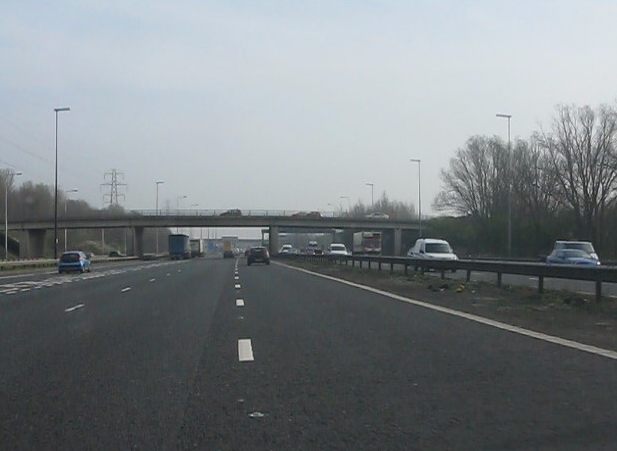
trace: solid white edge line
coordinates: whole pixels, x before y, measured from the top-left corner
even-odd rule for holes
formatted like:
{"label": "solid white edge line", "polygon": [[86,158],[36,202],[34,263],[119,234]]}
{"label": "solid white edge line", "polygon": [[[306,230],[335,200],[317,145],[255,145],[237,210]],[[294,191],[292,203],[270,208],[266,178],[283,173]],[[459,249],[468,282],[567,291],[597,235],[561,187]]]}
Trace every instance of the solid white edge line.
{"label": "solid white edge line", "polygon": [[238,357],[240,362],[247,361],[253,361],[254,359],[251,341],[251,339],[238,339]]}
{"label": "solid white edge line", "polygon": [[236,302],[236,306],[239,307],[243,307],[244,305],[244,300],[242,299],[237,299]]}
{"label": "solid white edge line", "polygon": [[295,267],[278,262],[274,263],[292,269],[319,277],[338,282],[393,299],[465,319],[503,330],[515,333],[562,346],[597,355],[612,359],[617,360],[617,352],[610,350],[562,338],[531,330],[475,315],[408,298],[363,285],[326,275],[317,273],[301,268]]}

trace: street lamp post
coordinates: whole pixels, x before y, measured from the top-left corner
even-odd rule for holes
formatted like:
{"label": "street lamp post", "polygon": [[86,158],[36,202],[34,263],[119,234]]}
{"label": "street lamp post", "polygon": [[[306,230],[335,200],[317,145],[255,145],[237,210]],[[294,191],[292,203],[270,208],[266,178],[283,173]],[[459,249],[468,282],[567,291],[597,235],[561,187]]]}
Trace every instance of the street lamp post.
{"label": "street lamp post", "polygon": [[10,171],[5,174],[5,232],[4,230],[5,238],[5,256],[4,260],[7,261],[8,259],[8,190],[9,178],[23,174],[20,172],[14,172]]}
{"label": "street lamp post", "polygon": [[[176,215],[179,215],[179,207],[180,199],[186,199],[187,197],[187,195],[182,195],[184,196],[177,196],[177,211]],[[176,233],[179,233],[179,227],[177,227]]]}
{"label": "street lamp post", "polygon": [[348,210],[347,211],[349,215],[350,212],[350,197],[348,196],[340,196],[340,199],[347,199],[348,206]]}
{"label": "street lamp post", "polygon": [[422,225],[421,202],[421,160],[419,159],[410,159],[410,161],[418,164],[418,207],[419,229],[419,236],[422,237]]}
{"label": "street lamp post", "polygon": [[[195,204],[191,204],[190,208],[198,207],[200,205],[197,203],[193,203]],[[189,238],[192,238],[192,227],[190,227],[189,230]],[[197,210],[196,212],[196,216],[198,214]]]}
{"label": "street lamp post", "polygon": [[[156,181],[156,215],[158,218],[159,212],[159,185],[163,184],[165,182],[163,181]],[[159,245],[158,228],[158,224],[155,228],[156,251],[156,255],[160,254],[159,253]]]}
{"label": "street lamp post", "polygon": [[70,111],[70,107],[64,107],[62,108],[54,108],[55,116],[55,180],[54,211],[54,259],[58,258],[57,257],[57,251],[58,239],[57,235],[58,205],[58,112],[66,112]]}
{"label": "street lamp post", "polygon": [[[78,189],[70,189],[72,190],[68,190],[64,191],[65,195],[64,204],[64,218],[66,222],[67,216],[67,208],[68,194],[70,193],[74,193],[78,192]],[[64,250],[66,253],[67,249],[67,229],[65,226],[64,231]]]}
{"label": "street lamp post", "polygon": [[511,175],[512,173],[511,163],[512,163],[511,153],[511,149],[510,126],[512,115],[508,114],[502,114],[498,113],[495,117],[503,118],[507,119],[508,147],[508,197],[507,201],[508,207],[508,215],[507,219],[508,223],[507,236],[507,249],[508,257],[511,258],[512,254],[512,185]]}
{"label": "street lamp post", "polygon": [[373,214],[374,212],[374,184],[372,183],[366,183],[366,186],[370,186],[371,188],[371,207]]}

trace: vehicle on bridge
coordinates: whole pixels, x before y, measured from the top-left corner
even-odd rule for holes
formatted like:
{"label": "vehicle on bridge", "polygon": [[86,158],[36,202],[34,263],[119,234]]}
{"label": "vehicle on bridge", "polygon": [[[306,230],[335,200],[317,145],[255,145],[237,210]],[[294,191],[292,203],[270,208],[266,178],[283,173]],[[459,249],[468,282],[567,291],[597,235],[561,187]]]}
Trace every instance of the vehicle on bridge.
{"label": "vehicle on bridge", "polygon": [[389,215],[385,213],[377,212],[372,212],[374,213],[367,214],[365,217],[368,219],[389,219]]}
{"label": "vehicle on bridge", "polygon": [[242,216],[242,214],[241,210],[237,209],[230,209],[220,214],[219,216]]}
{"label": "vehicle on bridge", "polygon": [[381,232],[375,231],[362,231],[353,233],[353,241],[352,254],[381,254],[382,248],[382,236]]}
{"label": "vehicle on bridge", "polygon": [[318,211],[305,212],[301,211],[302,212],[297,212],[291,215],[293,217],[313,218],[321,218],[322,216],[320,212]]}
{"label": "vehicle on bridge", "polygon": [[191,250],[189,236],[184,234],[171,234],[168,238],[168,249],[169,255],[171,260],[180,259],[191,259]]}

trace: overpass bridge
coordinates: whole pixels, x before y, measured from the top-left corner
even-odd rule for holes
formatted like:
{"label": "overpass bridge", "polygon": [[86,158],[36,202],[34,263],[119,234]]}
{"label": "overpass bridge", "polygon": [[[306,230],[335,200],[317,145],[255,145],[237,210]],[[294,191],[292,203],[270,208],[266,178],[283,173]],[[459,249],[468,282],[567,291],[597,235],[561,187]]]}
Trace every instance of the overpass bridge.
{"label": "overpass bridge", "polygon": [[[212,210],[203,210],[177,211],[173,214],[166,212],[157,214],[153,209],[121,213],[102,211],[91,212],[86,215],[68,215],[57,218],[57,229],[95,229],[128,228],[132,229],[134,238],[134,253],[138,256],[143,256],[143,232],[145,228],[185,228],[216,227],[245,228],[267,228],[269,232],[269,245],[272,253],[276,254],[279,247],[278,236],[281,230],[287,231],[296,230],[304,232],[308,230],[374,230],[393,233],[395,254],[400,252],[402,231],[419,231],[419,221],[391,219],[357,218],[341,216],[318,217],[310,216],[295,216],[291,212],[271,211],[258,211],[236,216],[219,214]],[[15,219],[8,223],[8,230],[23,232],[28,244],[26,257],[32,258],[43,257],[45,252],[45,239],[48,232],[54,230],[54,221],[53,217]]]}

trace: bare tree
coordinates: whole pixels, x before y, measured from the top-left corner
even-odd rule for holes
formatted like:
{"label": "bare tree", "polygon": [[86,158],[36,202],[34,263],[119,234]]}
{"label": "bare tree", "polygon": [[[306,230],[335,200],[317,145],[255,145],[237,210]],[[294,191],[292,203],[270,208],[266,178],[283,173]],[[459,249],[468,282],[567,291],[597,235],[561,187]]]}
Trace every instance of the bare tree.
{"label": "bare tree", "polygon": [[551,133],[539,134],[539,144],[550,156],[552,174],[550,179],[556,182],[555,190],[557,200],[574,215],[575,231],[579,238],[585,238],[597,241],[602,235],[602,220],[606,210],[615,200],[614,191],[617,186],[617,153],[615,147],[617,128],[617,113],[614,108],[602,104],[594,110],[589,107],[558,106]]}
{"label": "bare tree", "polygon": [[507,148],[499,138],[490,138],[483,136],[473,136],[467,142],[465,147],[457,150],[456,156],[450,160],[450,166],[448,170],[442,169],[440,175],[443,185],[443,189],[433,202],[433,207],[438,210],[449,210],[464,215],[470,215],[483,220],[487,220],[503,214],[507,198],[508,160]]}

